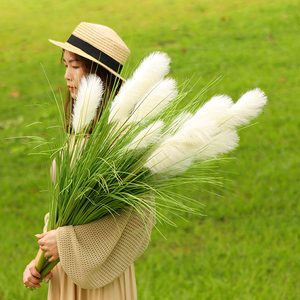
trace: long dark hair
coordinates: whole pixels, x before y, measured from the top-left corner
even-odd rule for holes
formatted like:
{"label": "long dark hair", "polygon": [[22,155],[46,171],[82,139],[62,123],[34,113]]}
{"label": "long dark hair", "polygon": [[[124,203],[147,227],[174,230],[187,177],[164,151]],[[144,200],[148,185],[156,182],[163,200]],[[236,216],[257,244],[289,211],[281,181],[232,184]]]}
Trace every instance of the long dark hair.
{"label": "long dark hair", "polygon": [[[82,62],[82,65],[86,73],[95,74],[99,76],[104,85],[104,95],[102,96],[102,100],[97,112],[97,114],[92,124],[90,131],[91,132],[98,119],[105,108],[108,102],[112,95],[116,96],[122,84],[122,80],[110,72],[100,65],[92,61],[77,54],[73,53],[74,58]],[[72,133],[72,116],[74,105],[75,99],[72,98],[70,91],[68,90],[66,100],[64,107],[65,119],[65,128],[68,133]],[[63,50],[62,61],[64,54]]]}

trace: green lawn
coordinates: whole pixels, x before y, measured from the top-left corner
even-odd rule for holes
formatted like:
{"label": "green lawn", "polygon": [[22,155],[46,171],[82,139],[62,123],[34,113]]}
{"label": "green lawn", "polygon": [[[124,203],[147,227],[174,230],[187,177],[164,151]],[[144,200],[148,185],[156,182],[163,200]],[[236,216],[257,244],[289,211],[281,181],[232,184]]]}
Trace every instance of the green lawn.
{"label": "green lawn", "polygon": [[[22,286],[22,274],[25,266],[37,253],[36,234],[42,231],[44,213],[48,210],[47,184],[49,166],[44,157],[29,154],[33,151],[26,138],[17,139],[8,137],[35,135],[42,136],[48,133],[47,127],[55,122],[51,101],[51,93],[41,66],[45,69],[52,86],[57,94],[65,85],[63,77],[64,68],[60,63],[60,50],[48,42],[48,38],[64,41],[80,21],[99,23],[115,28],[133,52],[125,71],[130,74],[144,56],[156,50],[167,52],[173,60],[171,75],[181,84],[191,78],[190,87],[197,83],[187,100],[215,78],[224,76],[223,80],[208,91],[202,99],[207,99],[216,94],[229,94],[235,101],[247,90],[258,87],[264,90],[270,101],[257,124],[240,132],[240,147],[228,157],[232,159],[218,165],[220,174],[227,179],[226,190],[214,194],[214,188],[193,196],[205,205],[205,217],[183,215],[187,220],[171,217],[179,226],[158,225],[164,237],[155,229],[152,235],[152,240],[146,252],[135,264],[139,299],[300,299],[300,264],[298,254],[300,249],[299,226],[299,149],[300,107],[299,96],[300,2],[296,0],[227,0],[163,0],[127,1],[113,0],[108,3],[90,0],[54,1],[12,0],[1,3],[0,22],[0,107],[1,111],[0,126],[0,179],[0,246],[1,252],[0,299],[46,299],[47,287],[31,293]],[[26,126],[39,121],[38,125]]]}

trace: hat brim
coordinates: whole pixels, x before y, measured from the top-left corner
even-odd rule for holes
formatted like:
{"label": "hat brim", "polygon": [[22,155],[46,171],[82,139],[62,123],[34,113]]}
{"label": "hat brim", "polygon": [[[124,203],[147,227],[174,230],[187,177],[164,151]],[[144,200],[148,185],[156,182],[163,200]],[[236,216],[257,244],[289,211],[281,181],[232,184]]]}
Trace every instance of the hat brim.
{"label": "hat brim", "polygon": [[122,80],[124,81],[126,80],[122,77],[116,72],[99,61],[91,56],[80,49],[66,42],[65,43],[56,41],[49,39],[49,42],[65,50],[72,52],[90,60],[100,65],[113,74]]}

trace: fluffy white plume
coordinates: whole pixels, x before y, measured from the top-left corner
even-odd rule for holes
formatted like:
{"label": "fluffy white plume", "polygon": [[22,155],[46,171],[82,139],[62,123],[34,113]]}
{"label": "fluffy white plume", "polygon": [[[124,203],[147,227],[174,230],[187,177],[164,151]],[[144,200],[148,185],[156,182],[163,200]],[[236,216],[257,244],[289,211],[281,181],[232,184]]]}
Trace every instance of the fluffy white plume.
{"label": "fluffy white plume", "polygon": [[128,121],[130,123],[142,121],[146,121],[153,116],[154,116],[168,105],[170,101],[174,100],[178,94],[176,86],[176,80],[169,78],[167,78],[162,80],[152,88],[148,94],[137,104],[133,112]]}
{"label": "fluffy white plume", "polygon": [[208,122],[208,120],[198,119],[195,115],[185,123],[174,135],[167,137],[151,155],[145,165],[147,167],[154,173],[170,172],[175,173],[183,172],[184,170],[188,168],[193,161],[196,150],[201,148],[208,144],[211,138],[217,131],[215,123],[212,121]]}
{"label": "fluffy white plume", "polygon": [[222,125],[223,124],[227,122],[230,117],[230,114],[228,113],[231,108],[233,104],[233,102],[231,98],[225,95],[217,95],[212,98],[207,102],[199,109],[191,120],[191,121],[187,122],[186,122],[185,126],[189,125],[189,122],[190,122],[194,123],[194,119],[206,120],[208,122],[213,122],[216,129]]}
{"label": "fluffy white plume", "polygon": [[153,173],[162,173],[166,172],[177,173],[183,172],[185,170],[190,166],[193,161],[193,158],[187,158],[183,150],[187,150],[184,146],[179,144],[173,144],[165,143],[154,151],[148,159],[146,163],[145,162],[145,167],[149,168]]}
{"label": "fluffy white plume", "polygon": [[188,112],[182,112],[179,116],[175,118],[175,119],[171,124],[168,129],[168,131],[170,134],[174,134],[179,128],[183,126],[184,123],[192,117],[192,114]]}
{"label": "fluffy white plume", "polygon": [[197,151],[198,153],[196,157],[197,160],[204,160],[213,158],[217,158],[220,155],[228,153],[233,150],[238,146],[239,138],[238,134],[237,134],[236,130],[226,130],[220,132],[213,137],[211,138],[210,142],[209,142],[200,149],[200,153],[198,149]]}
{"label": "fluffy white plume", "polygon": [[78,90],[78,92],[74,107],[72,122],[72,125],[76,133],[80,132],[85,126],[89,125],[91,121],[96,117],[97,109],[101,102],[101,97],[103,93],[103,85],[99,77],[94,74],[91,74],[86,77],[82,77]]}
{"label": "fluffy white plume", "polygon": [[163,129],[164,123],[161,121],[156,121],[148,126],[139,133],[129,145],[128,149],[136,149],[146,147],[151,144],[155,142],[159,139],[161,133],[162,127]]}
{"label": "fluffy white plume", "polygon": [[264,92],[257,88],[246,93],[228,110],[229,115],[228,120],[224,125],[229,128],[248,124],[251,121],[261,113],[263,108],[267,102],[267,98],[264,93]]}
{"label": "fluffy white plume", "polygon": [[122,86],[118,94],[114,99],[111,105],[110,111],[109,122],[121,120],[129,116],[132,111],[136,105],[142,98],[146,94],[148,93],[150,89],[166,75],[168,74],[169,70],[169,65],[171,61],[167,54],[159,52],[154,52],[144,59],[138,68],[134,72],[132,77],[125,82]]}
{"label": "fluffy white plume", "polygon": [[232,107],[233,103],[232,99],[228,96],[224,95],[217,95],[212,98],[203,105],[196,113],[197,117],[200,118],[207,118],[207,117],[215,119],[217,123],[222,123],[224,120],[228,115],[227,111]]}
{"label": "fluffy white plume", "polygon": [[232,129],[239,126],[248,124],[251,121],[261,113],[263,108],[267,102],[267,98],[263,92],[259,89],[255,89],[245,93],[234,105],[231,99],[227,95],[216,96],[206,103],[200,108],[196,114],[200,118],[210,119],[214,119],[218,126],[222,127],[222,130],[228,129]]}
{"label": "fluffy white plume", "polygon": [[186,121],[181,127],[169,140],[174,140],[175,143],[181,141],[179,142],[186,145],[189,147],[201,147],[205,144],[208,143],[212,136],[213,136],[219,132],[219,129],[213,117],[209,118],[207,115],[207,118],[199,118],[197,114]]}

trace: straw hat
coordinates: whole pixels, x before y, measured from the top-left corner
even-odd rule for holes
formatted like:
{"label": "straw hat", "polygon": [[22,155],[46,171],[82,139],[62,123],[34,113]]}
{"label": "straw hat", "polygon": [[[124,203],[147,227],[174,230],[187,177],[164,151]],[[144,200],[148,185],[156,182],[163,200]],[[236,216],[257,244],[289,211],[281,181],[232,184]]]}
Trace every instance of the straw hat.
{"label": "straw hat", "polygon": [[64,49],[79,55],[99,64],[118,77],[125,80],[119,75],[125,62],[130,54],[130,50],[123,41],[117,34],[115,31],[106,26],[91,23],[81,22],[75,29],[69,39],[65,43],[56,41],[49,39],[50,42]]}

